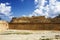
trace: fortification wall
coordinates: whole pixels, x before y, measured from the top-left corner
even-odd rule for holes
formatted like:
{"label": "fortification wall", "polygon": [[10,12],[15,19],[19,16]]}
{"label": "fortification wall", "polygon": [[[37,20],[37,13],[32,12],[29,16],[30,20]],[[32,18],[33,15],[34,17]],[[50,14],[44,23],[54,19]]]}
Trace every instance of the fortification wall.
{"label": "fortification wall", "polygon": [[34,17],[25,17],[17,18],[13,18],[9,24],[9,29],[13,29],[26,30],[60,30],[60,18],[46,18],[43,16],[36,16],[38,17],[32,16]]}
{"label": "fortification wall", "polygon": [[60,23],[9,23],[9,29],[13,29],[22,30],[60,30]]}

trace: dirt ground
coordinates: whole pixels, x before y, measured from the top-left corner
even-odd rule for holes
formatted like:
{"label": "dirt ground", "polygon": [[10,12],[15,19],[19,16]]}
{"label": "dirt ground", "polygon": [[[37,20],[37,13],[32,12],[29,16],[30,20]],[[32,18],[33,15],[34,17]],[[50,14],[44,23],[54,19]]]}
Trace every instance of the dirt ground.
{"label": "dirt ground", "polygon": [[34,31],[30,30],[6,30],[6,31],[0,34],[0,40],[37,40],[48,39],[52,40],[57,40],[57,39],[54,38],[56,37],[54,36],[59,35],[58,38],[58,39],[59,40],[60,40],[60,31],[56,31],[52,30],[51,31],[43,30],[36,30],[38,31],[34,30],[36,31],[32,30]]}

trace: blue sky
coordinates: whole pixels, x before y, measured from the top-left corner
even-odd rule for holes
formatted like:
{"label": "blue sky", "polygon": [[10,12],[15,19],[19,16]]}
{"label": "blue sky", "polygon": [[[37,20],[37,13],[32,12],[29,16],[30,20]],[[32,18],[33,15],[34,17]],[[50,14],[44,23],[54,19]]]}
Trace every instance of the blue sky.
{"label": "blue sky", "polygon": [[[0,0],[0,3],[9,3],[11,7],[11,11],[13,16],[18,17],[23,15],[27,15],[33,12],[34,10],[34,5],[35,7],[34,0]],[[4,17],[3,19],[5,19]],[[7,17],[7,19],[8,19],[8,18]]]}
{"label": "blue sky", "polygon": [[32,13],[32,12],[34,9],[34,0],[26,0],[22,2],[21,0],[14,0],[10,2],[12,7],[12,11],[14,16],[18,16],[27,15],[31,13]]}
{"label": "blue sky", "polygon": [[11,20],[12,17],[16,17],[27,16],[45,16],[46,18],[49,17],[53,18],[57,16],[59,13],[60,15],[60,0],[0,0],[0,16],[3,20],[7,20],[7,21]]}
{"label": "blue sky", "polygon": [[24,0],[23,2],[20,0],[1,0],[0,3],[6,3],[6,2],[10,3],[10,5],[12,8],[13,15],[16,16],[20,15],[27,14],[33,11],[34,9],[34,0]]}

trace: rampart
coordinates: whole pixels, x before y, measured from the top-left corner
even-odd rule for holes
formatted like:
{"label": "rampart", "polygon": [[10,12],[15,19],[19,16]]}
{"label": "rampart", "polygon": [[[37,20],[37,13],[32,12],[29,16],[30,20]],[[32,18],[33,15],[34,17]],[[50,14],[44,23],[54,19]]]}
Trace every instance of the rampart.
{"label": "rampart", "polygon": [[50,19],[52,18],[46,18],[43,16],[40,16],[36,17],[29,17],[31,18],[27,17],[15,18],[13,18],[11,22],[9,24],[9,29],[13,29],[22,30],[60,30],[60,18],[56,18]]}

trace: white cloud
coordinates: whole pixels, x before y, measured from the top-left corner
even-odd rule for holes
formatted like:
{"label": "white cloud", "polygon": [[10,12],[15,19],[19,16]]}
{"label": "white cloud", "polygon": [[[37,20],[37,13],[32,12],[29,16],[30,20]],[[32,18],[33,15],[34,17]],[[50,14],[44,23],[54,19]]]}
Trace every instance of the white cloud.
{"label": "white cloud", "polygon": [[44,15],[41,13],[43,13],[41,9],[36,9],[34,12],[34,13]]}
{"label": "white cloud", "polygon": [[26,17],[26,15],[21,15],[24,17]]}
{"label": "white cloud", "polygon": [[7,3],[4,4],[9,5],[11,4],[7,2]]}
{"label": "white cloud", "polygon": [[21,0],[21,2],[24,2],[24,0]]}
{"label": "white cloud", "polygon": [[[53,18],[57,16],[59,13],[60,15],[60,2],[56,0],[49,0],[49,3],[50,4],[45,4],[48,3],[48,1],[46,0],[36,0],[34,1],[36,6],[35,5],[35,9],[33,13],[28,15],[28,17],[35,16],[45,16],[47,18],[49,17]],[[25,15],[24,15],[25,17],[27,16]]]}
{"label": "white cloud", "polygon": [[38,2],[38,0],[35,0],[35,4],[39,3]]}
{"label": "white cloud", "polygon": [[56,3],[56,4],[55,8],[56,6],[55,12],[59,12],[60,14],[60,2]]}
{"label": "white cloud", "polygon": [[9,17],[11,16],[11,6],[9,6],[9,3],[0,3],[0,15],[3,16],[3,15]]}
{"label": "white cloud", "polygon": [[2,3],[0,5],[0,13],[1,13],[7,16],[9,13],[10,15],[11,10],[11,6],[6,6],[6,4]]}
{"label": "white cloud", "polygon": [[[56,0],[49,0],[49,2],[49,4],[44,4],[48,2],[48,1],[44,0],[35,0],[35,4],[37,2],[36,8],[37,7],[34,11],[33,14],[34,14],[38,16],[39,14],[41,16],[45,16],[47,19],[47,17],[51,17],[52,18],[57,16],[60,12],[60,2],[59,2]],[[37,15],[37,14],[38,14],[38,15]]]}

